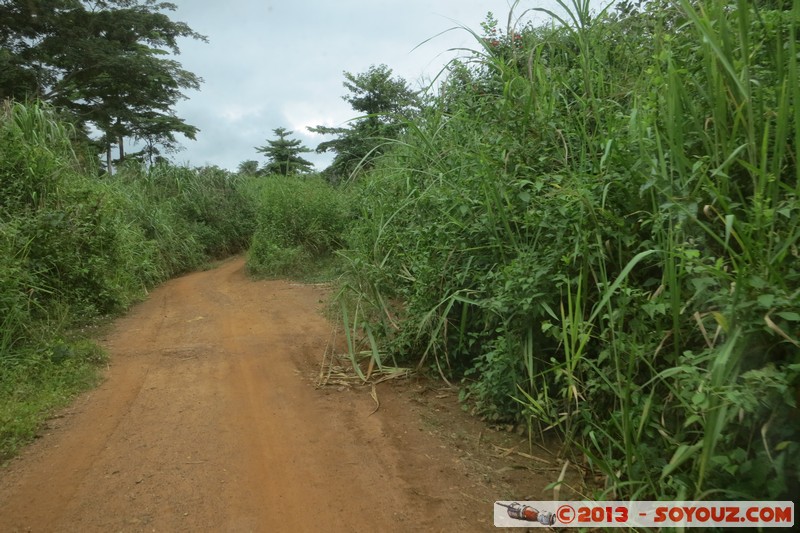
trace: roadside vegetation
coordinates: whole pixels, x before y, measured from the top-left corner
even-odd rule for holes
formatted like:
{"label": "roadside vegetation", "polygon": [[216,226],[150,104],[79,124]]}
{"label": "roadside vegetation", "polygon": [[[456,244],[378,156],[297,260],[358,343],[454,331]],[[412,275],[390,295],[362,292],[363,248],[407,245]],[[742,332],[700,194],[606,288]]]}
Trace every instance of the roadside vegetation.
{"label": "roadside vegetation", "polygon": [[540,27],[525,23],[530,13],[512,13],[506,25],[491,17],[475,35],[475,55],[450,67],[437,94],[394,145],[353,187],[361,213],[347,234],[347,323],[376,367],[392,358],[406,365],[429,368],[461,386],[464,404],[489,421],[527,424],[532,440],[547,434],[561,437],[566,457],[603,481],[593,494],[600,499],[786,499],[800,490],[800,412],[797,405],[800,382],[800,167],[799,3],[795,2],[663,1],[621,3],[619,10],[590,14],[587,1],[559,2],[566,12]]}

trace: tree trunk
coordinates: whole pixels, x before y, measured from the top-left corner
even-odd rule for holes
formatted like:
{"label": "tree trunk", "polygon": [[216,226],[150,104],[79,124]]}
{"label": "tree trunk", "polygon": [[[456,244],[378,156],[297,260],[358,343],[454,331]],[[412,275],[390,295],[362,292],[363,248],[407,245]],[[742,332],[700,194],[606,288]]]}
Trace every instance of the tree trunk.
{"label": "tree trunk", "polygon": [[106,154],[107,166],[107,171],[109,176],[113,175],[112,158],[112,152],[111,143],[107,144]]}
{"label": "tree trunk", "polygon": [[119,147],[119,158],[120,164],[123,162],[124,158],[124,146],[123,141],[124,143],[124,139],[121,135],[118,139]]}

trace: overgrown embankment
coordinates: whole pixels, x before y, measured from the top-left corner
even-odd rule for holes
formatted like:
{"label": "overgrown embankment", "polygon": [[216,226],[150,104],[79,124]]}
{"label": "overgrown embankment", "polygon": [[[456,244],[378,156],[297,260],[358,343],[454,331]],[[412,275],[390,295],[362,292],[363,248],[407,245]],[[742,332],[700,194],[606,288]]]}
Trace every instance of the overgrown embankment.
{"label": "overgrown embankment", "polygon": [[48,108],[37,105],[5,104],[0,113],[0,459],[9,455],[33,435],[44,413],[96,379],[95,366],[104,356],[92,343],[82,339],[73,329],[96,318],[120,311],[144,294],[145,289],[178,273],[196,268],[209,259],[246,249],[254,228],[254,207],[246,183],[216,168],[192,169],[161,165],[146,170],[132,165],[112,177],[99,177],[75,143],[69,127]]}
{"label": "overgrown embankment", "polygon": [[387,357],[432,367],[463,384],[465,400],[489,420],[529,422],[532,433],[557,431],[574,459],[606,480],[596,495],[605,499],[786,498],[800,488],[800,429],[796,399],[800,384],[800,136],[799,3],[785,2],[757,8],[750,2],[707,1],[649,2],[643,9],[591,17],[587,3],[572,1],[567,18],[547,27],[486,21],[473,60],[452,66],[439,94],[389,155],[357,186],[362,214],[348,238],[350,318],[378,367]]}

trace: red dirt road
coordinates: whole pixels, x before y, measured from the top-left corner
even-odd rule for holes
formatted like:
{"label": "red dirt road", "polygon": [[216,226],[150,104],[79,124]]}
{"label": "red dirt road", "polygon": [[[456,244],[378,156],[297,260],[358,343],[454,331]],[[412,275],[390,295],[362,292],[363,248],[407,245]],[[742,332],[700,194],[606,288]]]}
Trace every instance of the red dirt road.
{"label": "red dirt road", "polygon": [[32,446],[0,473],[0,532],[48,532],[126,532],[470,531],[491,531],[492,501],[502,496],[462,467],[463,452],[422,428],[411,409],[379,387],[382,408],[371,416],[376,404],[368,394],[313,387],[332,327],[321,314],[323,294],[321,288],[280,281],[254,281],[245,274],[243,259],[233,259],[212,270],[193,274],[165,283],[115,325],[102,341],[112,356],[104,384],[78,399]]}

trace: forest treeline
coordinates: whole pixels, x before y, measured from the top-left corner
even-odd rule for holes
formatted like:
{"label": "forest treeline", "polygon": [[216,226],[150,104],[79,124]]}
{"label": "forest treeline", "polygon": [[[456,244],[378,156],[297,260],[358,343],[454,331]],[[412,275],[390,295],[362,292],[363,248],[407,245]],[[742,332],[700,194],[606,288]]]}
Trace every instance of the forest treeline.
{"label": "forest treeline", "polygon": [[[206,39],[184,23],[171,20],[167,13],[176,9],[172,3],[152,0],[112,0],[100,2],[85,0],[6,0],[0,4],[0,99],[46,102],[58,108],[63,118],[75,127],[75,136],[103,153],[106,170],[111,172],[115,162],[111,149],[117,147],[117,164],[129,158],[153,162],[178,149],[177,133],[193,140],[199,130],[176,115],[173,108],[185,96],[182,91],[199,88],[202,79],[182,67],[175,57],[179,52],[178,39]],[[138,142],[139,151],[126,153],[126,140]]]}
{"label": "forest treeline", "polygon": [[[590,11],[588,1],[566,1],[545,26],[529,23],[530,13],[512,12],[503,24],[490,15],[480,29],[473,29],[475,52],[449,65],[430,90],[408,107],[371,113],[362,130],[335,131],[340,165],[321,176],[299,172],[293,175],[248,177],[211,169],[133,168],[105,181],[81,174],[62,127],[40,108],[15,104],[4,111],[3,135],[23,139],[13,153],[2,145],[3,177],[24,175],[16,189],[4,187],[3,237],[1,305],[17,311],[15,334],[1,337],[5,372],[34,372],[38,361],[69,361],[61,344],[25,344],[30,323],[52,325],[53,319],[32,321],[66,278],[72,307],[102,312],[130,301],[132,290],[193,265],[201,253],[216,254],[250,245],[249,266],[262,275],[285,275],[313,262],[336,257],[342,319],[355,368],[387,373],[400,366],[427,370],[461,386],[463,404],[490,422],[525,424],[534,440],[551,434],[561,439],[565,456],[585,470],[589,492],[599,499],[788,499],[800,489],[800,209],[799,4],[791,1],[667,0],[619,3],[598,14]],[[350,75],[351,105],[388,86]],[[27,138],[19,123],[28,115],[41,117],[39,134]],[[65,223],[82,230],[64,236]],[[359,159],[343,158],[357,145]]]}

